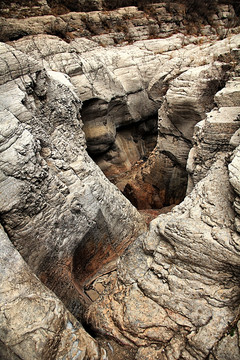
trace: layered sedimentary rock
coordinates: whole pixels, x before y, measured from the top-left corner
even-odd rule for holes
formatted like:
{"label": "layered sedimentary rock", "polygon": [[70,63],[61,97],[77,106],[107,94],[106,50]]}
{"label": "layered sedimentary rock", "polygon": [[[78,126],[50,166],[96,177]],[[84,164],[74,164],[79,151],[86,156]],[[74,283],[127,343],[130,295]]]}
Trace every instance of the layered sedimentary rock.
{"label": "layered sedimentary rock", "polygon": [[[211,112],[207,118],[196,125],[199,140],[195,147],[195,152],[200,155],[191,160],[195,167],[194,175],[198,169],[203,167],[202,177],[194,177],[194,188],[181,204],[177,206],[168,215],[161,215],[151,223],[149,232],[140,237],[128,250],[120,260],[114,286],[104,293],[89,309],[87,317],[91,324],[137,350],[136,359],[204,359],[208,358],[222,360],[228,358],[238,359],[240,352],[238,343],[239,335],[239,307],[240,293],[238,284],[239,272],[239,181],[240,177],[239,166],[239,146],[232,152],[234,145],[231,139],[239,125],[236,113],[240,114],[240,109],[236,107],[227,107]],[[198,162],[204,148],[204,156],[212,157],[212,162]],[[200,127],[204,136],[200,137]]]}
{"label": "layered sedimentary rock", "polygon": [[182,204],[174,208],[170,215],[162,215],[151,223],[151,230],[129,249],[120,263],[116,285],[110,294],[106,294],[90,307],[88,317],[91,323],[126,344],[139,347],[137,359],[157,358],[161,356],[165,359],[205,359],[217,341],[229,330],[233,327],[238,315],[239,297],[238,277],[239,273],[239,234],[234,231],[234,212],[232,206],[233,196],[224,159],[220,159],[214,165],[206,178],[198,183],[195,188]]}
{"label": "layered sedimentary rock", "polygon": [[[15,48],[32,55],[36,59],[41,59],[43,65],[49,70],[67,73],[75,86],[79,97],[83,100],[82,117],[89,152],[104,172],[138,208],[157,208],[181,201],[184,197],[187,181],[187,175],[185,169],[187,157],[192,144],[193,127],[214,105],[213,95],[223,86],[229,75],[230,70],[238,59],[239,34],[220,41],[208,42],[208,38],[202,37],[202,44],[194,37],[177,34],[168,39],[158,39],[136,42],[132,45],[116,48],[99,46],[95,42],[85,39],[76,39],[69,44],[53,36],[44,36],[28,37],[12,43]],[[146,159],[156,144],[156,123],[157,111],[161,105],[159,120],[159,132],[158,145],[146,163]],[[195,57],[197,51],[199,56]]]}
{"label": "layered sedimentary rock", "polygon": [[1,295],[0,300],[0,317],[1,321],[0,340],[0,351],[1,359],[9,360],[26,359],[87,359],[85,358],[106,360],[105,351],[100,349],[98,345],[83,328],[82,326],[64,306],[60,300],[48,289],[40,282],[29,267],[24,261],[3,230],[2,225],[0,228],[0,245],[1,249],[0,264]]}
{"label": "layered sedimentary rock", "polygon": [[215,108],[207,114],[207,117],[196,125],[193,139],[194,145],[190,151],[188,159],[187,168],[189,174],[188,185],[188,192],[190,192],[197,182],[204,178],[211,165],[215,162],[216,158],[220,152],[225,154],[232,150],[232,148],[239,145],[239,141],[238,137],[240,121],[240,95],[239,78],[234,78],[228,82],[224,88],[215,95],[215,100],[218,107]]}
{"label": "layered sedimentary rock", "polygon": [[[186,165],[189,152],[192,146],[192,140],[194,125],[201,119],[205,117],[207,111],[214,106],[214,96],[218,89],[222,87],[226,81],[229,65],[219,62],[215,62],[208,65],[197,66],[186,70],[184,69],[181,74],[171,81],[165,96],[164,101],[158,113],[158,139],[156,148],[149,157],[145,164],[143,164],[135,179],[131,179],[126,186],[124,192],[128,195],[130,199],[138,199],[138,209],[151,207],[156,208],[160,208],[167,205],[179,203],[185,196],[187,182]],[[140,186],[144,190],[140,193],[145,193],[145,198],[144,205],[140,203],[139,190]]]}
{"label": "layered sedimentary rock", "polygon": [[67,77],[61,73],[47,73],[40,63],[7,45],[1,43],[1,84],[0,93],[1,119],[1,185],[0,202],[1,222],[13,243],[38,277],[58,295],[76,316],[81,317],[84,295],[82,288],[89,276],[94,276],[104,265],[114,260],[133,239],[144,230],[144,224],[140,215],[112,184],[108,181],[86,152],[85,139],[79,112],[81,103]]}
{"label": "layered sedimentary rock", "polygon": [[[215,3],[213,7],[203,2],[199,4],[188,4],[188,1],[164,2],[147,5],[145,0],[142,5],[136,1],[134,5],[138,5],[139,7],[129,5],[127,0],[121,5],[126,7],[119,8],[122,1],[109,2],[104,6],[102,1],[68,1],[62,0],[58,1],[34,0],[19,3],[14,0],[6,3],[3,1],[0,5],[1,41],[14,40],[28,35],[45,34],[57,35],[68,41],[76,37],[94,37],[95,41],[105,46],[158,37],[168,37],[178,32],[186,34],[205,35],[216,35],[224,37],[230,32],[237,32],[239,21],[234,9],[233,5]],[[109,8],[115,10],[109,12]],[[98,10],[88,12],[90,10]]]}
{"label": "layered sedimentary rock", "polygon": [[[211,22],[196,23],[191,32],[205,35],[200,37],[177,34],[165,39],[177,29],[188,34],[184,4],[155,4],[148,14],[133,7],[112,12],[68,13],[62,8],[60,17],[53,14],[53,2],[33,0],[33,9],[17,7],[12,19],[1,19],[1,35],[4,40],[24,39],[1,45],[0,104],[1,121],[0,196],[1,241],[0,259],[2,292],[1,299],[0,355],[6,359],[53,358],[106,359],[106,355],[69,312],[86,321],[95,331],[112,337],[131,350],[119,354],[106,342],[110,359],[125,358],[142,360],[153,359],[201,359],[222,360],[239,358],[239,231],[240,227],[239,102],[239,79],[231,76],[239,74],[239,35],[233,35],[237,19],[231,6],[223,5],[208,16]],[[187,181],[186,163],[188,156],[189,196],[170,213],[159,217],[151,223],[149,232],[142,235],[127,250],[120,261],[117,271],[115,261],[128,245],[146,229],[142,218],[114,186],[110,184],[86,152],[86,148],[105,172],[138,208],[159,207],[177,203],[184,197]],[[47,16],[19,19],[25,11]],[[66,307],[33,275],[31,270],[63,301]],[[155,145],[157,112],[159,108],[158,140],[154,151],[149,155]],[[104,6],[102,1],[90,1],[89,6]],[[70,6],[82,6],[83,1],[69,2]],[[95,34],[92,40],[76,37]],[[159,34],[163,39],[150,39]],[[17,249],[29,265],[25,264]],[[123,42],[126,46],[114,47]],[[219,37],[230,36],[220,41]],[[86,313],[85,309],[94,301]]]}

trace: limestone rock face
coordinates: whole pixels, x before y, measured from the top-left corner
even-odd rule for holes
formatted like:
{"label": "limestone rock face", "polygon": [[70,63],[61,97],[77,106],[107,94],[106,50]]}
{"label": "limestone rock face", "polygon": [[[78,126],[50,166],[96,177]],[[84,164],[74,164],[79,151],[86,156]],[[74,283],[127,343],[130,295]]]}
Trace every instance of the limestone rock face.
{"label": "limestone rock face", "polygon": [[48,0],[23,0],[20,2],[13,0],[6,0],[8,1],[2,0],[0,6],[0,16],[2,16],[8,18],[21,18],[35,16],[42,16],[47,15],[51,13],[51,10],[48,3]]}
{"label": "limestone rock face", "polygon": [[[116,338],[123,343],[138,349],[136,359],[204,359],[208,358],[221,360],[232,357],[236,360],[239,356],[239,307],[240,293],[238,284],[239,270],[239,246],[240,242],[239,229],[240,202],[239,121],[240,108],[236,106],[224,106],[209,112],[205,118],[195,125],[194,146],[190,152],[188,160],[188,170],[190,174],[189,194],[180,205],[174,207],[171,213],[160,216],[151,222],[149,232],[143,235],[128,249],[120,260],[115,285],[110,288],[88,309],[87,318],[91,324]],[[233,79],[215,98],[220,98],[219,105],[226,105],[231,97],[230,90],[235,94],[236,88],[233,83],[239,79]],[[233,105],[238,105],[238,99],[236,95]]]}
{"label": "limestone rock face", "polygon": [[83,291],[83,284],[111,261],[114,267],[114,261],[127,245],[146,228],[142,219],[135,209],[105,177],[86,152],[85,138],[79,113],[81,103],[67,76],[61,73],[47,73],[40,63],[7,45],[1,43],[1,83],[0,92],[1,130],[1,142],[0,179],[1,183],[0,204],[1,222],[13,243],[38,277],[63,300],[68,309],[77,316],[81,317],[83,303],[88,300]]}
{"label": "limestone rock face", "polygon": [[240,187],[239,183],[240,173],[240,146],[239,146],[235,149],[232,161],[229,165],[229,176],[231,185],[232,185],[235,192],[235,198],[234,203],[233,203],[236,214],[235,223],[237,231],[240,233]]}
{"label": "limestone rock face", "polygon": [[[75,39],[69,44],[53,36],[39,36],[25,38],[12,43],[17,50],[28,53],[36,59],[41,60],[44,67],[53,72],[60,71],[69,75],[79,97],[83,100],[82,115],[88,150],[104,172],[134,203],[142,196],[142,200],[136,204],[141,208],[157,207],[180,202],[184,196],[187,183],[187,175],[185,170],[188,153],[192,145],[193,126],[214,106],[214,95],[223,86],[228,76],[228,71],[237,59],[237,53],[234,49],[238,48],[240,41],[239,34],[220,41],[207,42],[207,38],[202,38],[203,44],[199,44],[195,37],[178,34],[168,39],[157,39],[142,41],[123,47],[103,47],[88,39]],[[159,107],[159,134],[158,145],[150,159],[146,164],[145,160],[156,144],[156,127],[152,126],[156,120]],[[138,172],[132,166],[143,159],[142,167],[137,164]],[[154,138],[148,135],[155,132]]]}
{"label": "limestone rock face", "polygon": [[240,106],[240,78],[235,78],[229,81],[228,81],[225,87],[215,95],[214,99],[217,104],[218,107],[220,107]]}
{"label": "limestone rock face", "polygon": [[63,305],[57,297],[39,281],[14,247],[3,230],[2,226],[0,226],[0,276],[1,286],[0,309],[1,328],[0,331],[0,355],[2,359],[64,359],[82,359],[102,360],[106,359],[104,350],[99,348],[97,343],[86,333],[82,326]]}
{"label": "limestone rock face", "polygon": [[154,152],[142,169],[141,174],[144,183],[152,184],[158,191],[160,203],[167,205],[180,202],[184,198],[186,187],[186,173],[185,169],[189,152],[192,145],[192,137],[195,124],[200,120],[205,117],[206,113],[213,105],[213,97],[221,84],[224,84],[224,79],[226,71],[226,65],[217,62],[213,64],[195,67],[185,71],[172,81],[166,94],[164,102],[159,111],[158,116],[158,137],[157,146]]}
{"label": "limestone rock face", "polygon": [[216,104],[220,107],[214,109],[206,115],[208,116],[196,125],[193,139],[194,145],[190,151],[187,164],[187,169],[189,174],[188,185],[188,192],[190,192],[196,183],[204,177],[211,166],[215,162],[215,157],[219,152],[226,153],[230,151],[235,147],[239,145],[239,127],[240,121],[239,116],[240,112],[238,86],[238,78],[235,78],[227,82],[226,86],[215,95]]}
{"label": "limestone rock face", "polygon": [[[178,203],[184,198],[187,184],[186,164],[189,152],[192,146],[192,137],[195,124],[206,116],[206,112],[210,110],[214,105],[214,96],[218,90],[225,82],[228,65],[216,61],[215,63],[191,68],[185,71],[170,82],[170,86],[166,93],[164,101],[158,113],[158,138],[156,147],[147,160],[141,167],[134,179],[129,180],[125,188],[124,192],[133,203],[138,201],[137,206],[141,209],[151,207],[155,208]],[[142,205],[139,194],[146,194]],[[231,135],[238,128],[236,123],[232,130]],[[237,116],[237,109],[234,116]],[[226,141],[230,140],[226,137]]]}
{"label": "limestone rock face", "polygon": [[219,158],[213,165],[205,178],[198,183],[188,197],[168,215],[161,215],[151,223],[150,231],[131,246],[120,261],[116,284],[112,290],[101,297],[89,308],[88,319],[97,328],[115,337],[123,343],[138,347],[138,354],[136,359],[145,359],[162,357],[166,359],[205,359],[222,336],[231,326],[237,318],[240,294],[238,285],[239,267],[239,234],[235,232],[234,225],[235,215],[232,207],[233,195],[229,181],[225,157],[219,154]]}
{"label": "limestone rock face", "polygon": [[[0,41],[14,40],[32,34],[48,34],[57,35],[67,40],[77,37],[94,36],[96,41],[105,46],[118,44],[159,37],[166,38],[178,32],[185,34],[218,36],[225,37],[231,32],[237,33],[239,23],[233,5],[217,4],[209,10],[209,6],[205,4],[205,10],[201,12],[201,5],[193,7],[188,1],[164,2],[152,4],[152,1],[148,0],[140,3],[136,1],[123,0],[119,1],[89,0],[36,0],[24,1],[9,0],[0,3],[1,28]],[[30,21],[33,27],[29,26],[29,17],[33,17]],[[7,17],[10,21],[4,21]],[[137,7],[128,5],[139,5]]]}
{"label": "limestone rock face", "polygon": [[[105,355],[66,308],[79,319],[85,318],[94,329],[131,347],[136,360],[158,359],[177,360],[226,359],[230,347],[232,360],[239,355],[239,278],[240,186],[239,79],[233,79],[224,86],[239,58],[240,36],[230,34],[225,40],[176,34],[166,39],[179,26],[184,29],[184,6],[174,3],[175,19],[171,17],[166,4],[153,5],[156,11],[154,19],[133,7],[112,12],[68,13],[57,17],[48,12],[42,17],[1,20],[1,39],[17,41],[0,45],[0,187],[0,221],[14,247],[9,242],[5,233],[1,232],[0,270],[4,290],[1,302],[0,340],[1,356],[10,359],[47,358],[68,359],[106,359]],[[86,152],[86,148],[105,172],[139,209],[179,203],[184,196],[187,182],[186,164],[188,156],[189,193],[185,200],[170,213],[159,217],[151,223],[148,233],[139,213],[106,178]],[[213,21],[221,19],[222,35],[230,21],[235,19],[230,6],[222,6]],[[66,307],[32,275],[17,250],[40,280],[61,299]],[[156,116],[159,108],[158,141],[154,148]],[[148,39],[151,31],[153,36],[156,30],[164,34],[162,39]],[[201,34],[213,35],[211,26],[202,26]],[[85,317],[84,312],[98,292],[103,294],[90,307]],[[129,45],[115,47],[111,45],[127,40]],[[74,38],[95,33],[94,39]],[[127,248],[115,272],[116,260]],[[21,327],[20,312],[28,328]],[[128,20],[126,29],[122,29],[122,20]],[[70,2],[79,7],[83,2]]]}

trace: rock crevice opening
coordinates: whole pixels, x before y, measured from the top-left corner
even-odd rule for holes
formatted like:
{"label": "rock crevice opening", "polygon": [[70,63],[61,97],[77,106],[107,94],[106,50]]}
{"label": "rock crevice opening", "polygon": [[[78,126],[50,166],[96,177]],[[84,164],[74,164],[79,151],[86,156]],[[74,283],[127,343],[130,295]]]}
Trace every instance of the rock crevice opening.
{"label": "rock crevice opening", "polygon": [[[134,8],[120,9],[115,13],[67,13],[58,17],[51,15],[22,19],[2,19],[2,39],[19,39],[0,46],[0,220],[0,281],[1,285],[0,308],[0,355],[23,359],[85,359],[98,360],[125,358],[140,360],[157,359],[210,359],[225,360],[230,350],[232,359],[239,359],[239,218],[240,214],[239,159],[239,112],[240,39],[232,6],[218,6],[217,27],[203,25],[199,37],[173,32],[178,20],[181,26],[182,18],[176,19],[184,6],[174,3],[176,17],[170,19],[166,4],[155,5],[156,17],[163,15],[151,25],[162,23],[162,38],[149,38],[150,17],[146,18]],[[102,33],[103,17],[128,18],[131,40],[119,46],[121,39],[127,40],[126,32],[114,40],[117,31]],[[149,210],[148,222],[157,215],[158,208],[180,204],[171,211],[151,221],[148,232],[144,218],[120,192],[124,192],[137,208]],[[56,20],[61,29],[67,21],[72,28],[67,42],[54,35],[51,26]],[[99,341],[103,348],[86,332],[76,318],[83,321],[107,339]],[[90,35],[80,20],[85,16],[95,27],[95,38],[78,38],[78,33]],[[123,345],[122,349],[108,340],[108,335]],[[232,20],[235,24],[230,32],[228,25]],[[86,148],[103,171],[96,165],[87,152]],[[38,1],[39,6],[45,6],[47,1]],[[188,181],[188,196],[184,199]],[[132,349],[126,354],[125,345]],[[115,183],[109,182],[103,172]]]}

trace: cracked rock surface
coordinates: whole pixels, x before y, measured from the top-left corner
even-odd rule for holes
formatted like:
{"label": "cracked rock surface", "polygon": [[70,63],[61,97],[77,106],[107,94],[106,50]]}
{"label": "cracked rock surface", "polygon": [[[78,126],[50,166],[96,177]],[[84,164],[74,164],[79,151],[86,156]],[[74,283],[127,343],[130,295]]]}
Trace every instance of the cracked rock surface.
{"label": "cracked rock surface", "polygon": [[89,276],[94,276],[104,265],[114,267],[116,258],[131,241],[144,231],[145,225],[141,216],[122,194],[108,181],[86,152],[85,138],[79,113],[81,103],[67,76],[61,73],[48,73],[39,63],[8,45],[1,44],[1,63],[0,110],[1,114],[0,161],[0,180],[1,184],[0,201],[1,223],[13,243],[30,267],[43,283],[53,290],[75,316],[81,318],[85,303],[89,301],[82,289]]}
{"label": "cracked rock surface", "polygon": [[[157,208],[178,203],[183,199],[187,183],[187,176],[185,168],[189,151],[192,145],[193,130],[196,123],[205,117],[206,112],[210,111],[218,100],[214,96],[224,85],[228,78],[232,68],[238,60],[239,35],[232,35],[226,39],[218,41],[202,37],[200,41],[194,37],[177,34],[167,39],[142,40],[123,47],[103,47],[91,40],[79,38],[67,43],[57,37],[42,35],[27,37],[10,43],[19,51],[29,54],[43,65],[53,76],[55,72],[63,72],[69,75],[78,95],[83,101],[82,115],[88,150],[103,171],[128,197],[139,209],[148,208]],[[142,164],[136,172],[133,168],[134,164],[149,155],[156,143],[157,130],[155,124],[160,106],[157,146],[147,162]],[[146,141],[142,139],[155,131],[155,136]]]}
{"label": "cracked rock surface", "polygon": [[[0,308],[0,355],[8,359],[106,359],[106,355],[75,319],[86,320],[93,329],[130,347],[131,360],[163,359],[168,360],[239,360],[239,268],[240,191],[239,80],[236,76],[225,84],[239,60],[240,36],[231,34],[225,39],[176,35],[166,39],[144,39],[143,34],[132,29],[136,42],[123,47],[100,46],[103,37],[94,41],[84,38],[68,39],[68,43],[53,35],[29,36],[7,44],[0,43],[0,218],[1,222],[0,263],[1,285]],[[99,161],[106,173],[116,175],[115,182],[123,190],[138,194],[138,202],[143,206],[161,207],[167,203],[177,203],[184,195],[187,182],[186,163],[188,172],[188,197],[170,213],[163,215],[152,221],[148,233],[142,217],[136,210],[106,178],[86,152],[86,146],[91,154],[105,154]],[[26,29],[33,30],[30,34],[62,32],[67,20],[75,26],[83,14],[71,13],[58,18],[50,14],[43,17],[2,22],[25,35]],[[143,127],[137,135],[151,132],[159,108],[158,143],[150,157],[137,163],[133,185],[121,175],[146,153],[144,145],[134,133],[134,126]],[[102,21],[97,12],[87,16],[89,22],[102,28]],[[229,19],[230,7],[224,7],[221,14],[222,21]],[[122,17],[136,9],[119,10]],[[116,260],[127,247],[116,270]],[[111,344],[107,343],[112,358],[116,360]],[[165,29],[169,36],[173,27],[170,23]],[[111,36],[107,36],[105,44],[112,45]],[[160,10],[166,18],[165,6],[160,6]],[[40,6],[46,6],[46,1],[38,1]]]}
{"label": "cracked rock surface", "polygon": [[99,348],[98,344],[85,331],[82,326],[64,306],[54,293],[45,287],[33,273],[18,252],[9,239],[0,225],[0,248],[1,252],[0,263],[0,276],[1,286],[0,309],[1,328],[0,333],[0,353],[2,359],[8,359],[12,360],[23,359],[71,359],[75,358],[82,359],[102,360],[106,359],[104,350]]}
{"label": "cracked rock surface", "polygon": [[[129,247],[119,262],[114,286],[108,288],[98,300],[89,307],[87,315],[88,321],[103,332],[109,334],[125,344],[137,349],[136,359],[164,359],[168,360],[179,359],[213,359],[221,360],[230,358],[238,359],[240,353],[239,346],[239,306],[240,294],[238,282],[240,265],[239,250],[240,239],[239,232],[239,184],[240,180],[238,123],[240,111],[238,106],[225,107],[211,111],[206,118],[195,126],[196,141],[188,160],[188,171],[190,171],[190,185],[189,194],[180,205],[174,207],[170,214],[161,215],[151,222],[149,232],[140,236],[136,242]],[[229,93],[227,89],[225,101],[228,101]],[[224,95],[221,95],[221,103],[225,103]],[[237,91],[231,83],[233,91]],[[229,89],[229,83],[225,88]]]}
{"label": "cracked rock surface", "polygon": [[[198,183],[188,197],[168,215],[161,215],[151,223],[150,231],[133,244],[122,258],[119,265],[116,285],[111,291],[100,298],[88,309],[88,320],[97,328],[101,328],[106,334],[110,334],[123,343],[138,347],[138,358],[146,359],[161,356],[165,359],[206,359],[215,344],[229,328],[229,324],[233,323],[238,316],[239,298],[240,294],[238,285],[239,269],[239,236],[234,227],[235,214],[232,207],[233,194],[229,181],[225,159],[219,158],[212,167],[205,178]],[[147,346],[147,354],[144,358],[144,350]]]}

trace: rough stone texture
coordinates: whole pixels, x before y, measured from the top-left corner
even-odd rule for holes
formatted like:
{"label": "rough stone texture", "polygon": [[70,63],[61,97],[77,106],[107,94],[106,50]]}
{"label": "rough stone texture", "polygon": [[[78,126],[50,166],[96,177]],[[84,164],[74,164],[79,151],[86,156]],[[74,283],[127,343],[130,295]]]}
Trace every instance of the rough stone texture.
{"label": "rough stone texture", "polygon": [[[102,11],[104,5],[101,0],[94,0],[88,1],[84,0],[72,1],[74,0],[48,1],[33,0],[20,2],[10,1],[10,4],[3,2],[0,6],[1,24],[2,22],[0,40],[5,41],[11,40],[34,34],[57,34],[69,41],[74,37],[95,36],[96,41],[104,45],[116,44],[157,37],[167,37],[177,32],[181,32],[185,34],[204,35],[217,35],[225,38],[231,31],[237,31],[237,27],[239,22],[232,5],[223,5],[219,4],[214,7],[210,11],[206,8],[204,13],[198,12],[199,8],[189,10],[189,6],[183,2],[162,2],[143,7],[144,11],[134,6],[128,6],[130,2],[126,0],[122,6],[127,6],[119,9],[119,2],[106,4],[105,11]],[[106,11],[109,6],[116,9],[112,11]],[[135,1],[135,5],[142,5]],[[39,18],[35,15],[44,15]],[[55,18],[50,20],[50,15]],[[30,15],[33,19],[27,19]],[[69,14],[69,10],[74,11]]]}
{"label": "rough stone texture", "polygon": [[[83,303],[104,293],[89,310],[87,319],[100,333],[112,335],[119,341],[132,347],[137,359],[203,359],[207,357],[220,360],[227,358],[231,350],[231,359],[239,356],[237,321],[239,317],[239,166],[238,93],[232,97],[227,90],[214,98],[218,106],[226,106],[213,112],[198,126],[200,134],[188,165],[195,187],[184,202],[167,215],[162,215],[151,224],[151,229],[130,246],[119,264],[118,274],[107,275],[110,284],[105,287],[98,277],[92,290],[90,282],[101,273],[108,273],[116,265],[110,262],[144,229],[141,217],[106,179],[87,154],[79,111],[83,100],[82,112],[89,151],[93,153],[106,152],[109,157],[99,159],[107,173],[116,161],[118,168],[115,173],[131,169],[133,163],[146,152],[141,150],[145,145],[138,140],[134,146],[136,132],[128,127],[139,123],[145,128],[162,104],[159,143],[149,159],[137,163],[135,177],[138,183],[126,187],[125,179],[115,179],[140,207],[152,206],[159,207],[178,200],[183,196],[186,174],[183,170],[190,144],[193,127],[213,105],[213,97],[218,88],[224,85],[226,70],[235,67],[239,54],[240,35],[211,43],[207,37],[197,38],[179,35],[166,39],[139,41],[126,47],[106,48],[96,43],[111,44],[125,40],[131,41],[149,36],[146,28],[149,24],[135,8],[120,10],[115,18],[113,13],[69,14],[57,18],[51,15],[41,18],[7,21],[3,19],[3,35],[15,39],[27,34],[52,33],[65,36],[69,29],[68,42],[79,30],[82,34],[99,33],[94,42],[86,39],[77,39],[67,43],[53,36],[44,35],[27,37],[8,45],[1,44],[0,109],[1,113],[0,204],[1,221],[11,240],[40,279],[56,293],[76,316],[82,317]],[[74,340],[81,336],[83,347],[83,356],[95,359],[95,343],[82,332],[75,335],[68,327],[59,347],[50,339],[46,349],[47,359],[53,348],[57,351],[57,358],[73,358],[77,353]],[[1,339],[2,356],[15,359],[22,356],[21,343],[16,344],[19,312],[11,308],[5,320],[11,331]],[[101,35],[102,27],[107,26],[109,19],[117,24],[119,13],[123,18],[129,15],[132,26],[115,40],[111,34]],[[164,6],[159,6],[162,16],[156,21],[162,23],[163,37],[170,34],[176,28]],[[32,357],[44,358],[41,340],[36,339],[37,347],[33,349],[32,333],[23,334]],[[223,36],[229,20],[233,20],[230,7],[223,7],[221,13]],[[14,292],[20,309],[26,302]],[[203,33],[212,34],[211,28],[203,26]],[[59,327],[57,314],[51,326]],[[231,158],[229,151],[235,147],[235,152]],[[228,108],[231,96],[234,107]],[[28,284],[23,288],[18,287],[26,294]],[[46,328],[52,330],[47,318]],[[93,354],[86,353],[92,346]],[[69,315],[64,316],[64,326]]]}
{"label": "rough stone texture", "polygon": [[67,24],[60,18],[56,18],[55,16],[51,15],[46,15],[44,16],[40,16],[32,17],[24,19],[10,19],[0,18],[1,30],[1,36],[0,40],[3,41],[14,40],[22,37],[28,35],[35,35],[40,33],[47,34],[52,34],[60,36],[66,32],[66,28]]}
{"label": "rough stone texture", "polygon": [[234,323],[238,315],[239,298],[240,294],[238,285],[239,267],[239,236],[234,230],[234,220],[235,216],[232,207],[233,196],[228,178],[228,173],[224,156],[220,157],[212,167],[207,176],[197,184],[189,196],[169,214],[160,216],[151,223],[150,231],[131,246],[120,261],[117,280],[113,289],[101,297],[88,310],[88,320],[106,334],[110,334],[123,343],[139,347],[137,359],[153,359],[157,358],[170,359],[206,359],[215,344],[229,328],[229,324]]}
{"label": "rough stone texture", "polygon": [[[239,182],[240,174],[240,146],[239,146],[235,149],[234,153],[233,158],[230,164],[229,165],[229,177],[231,185],[232,185],[235,192],[235,198],[234,203],[233,203],[236,214],[235,222],[236,228],[236,229],[240,234],[240,186]],[[238,142],[240,145],[240,138],[238,135]]]}
{"label": "rough stone texture", "polygon": [[240,113],[240,107],[224,107],[219,109],[213,110],[209,113],[206,119],[197,124],[194,136],[195,145],[191,150],[189,155],[187,169],[189,174],[188,193],[198,181],[204,178],[210,166],[215,160],[215,156],[220,152],[228,152],[232,147],[230,143],[231,137],[239,127],[240,123],[239,115]]}
{"label": "rough stone texture", "polygon": [[63,305],[57,297],[39,281],[14,247],[3,230],[2,226],[0,226],[0,278],[1,286],[0,309],[0,355],[1,359],[10,360],[22,359],[24,360],[33,359],[37,360],[52,359],[82,359],[102,360],[106,359],[104,350],[99,348],[97,343],[86,332],[81,325]]}
{"label": "rough stone texture", "polygon": [[240,111],[239,102],[240,97],[238,91],[238,78],[234,78],[227,83],[226,86],[215,95],[215,100],[219,108],[216,108],[207,114],[207,117],[196,125],[193,138],[194,145],[190,151],[187,164],[187,169],[189,174],[188,183],[188,192],[190,192],[196,183],[204,177],[210,167],[215,162],[215,157],[219,152],[226,153],[230,151],[234,147],[239,146],[239,139]]}
{"label": "rough stone texture", "polygon": [[0,204],[1,222],[13,243],[31,268],[47,286],[55,292],[73,314],[81,318],[82,304],[89,299],[83,294],[83,286],[87,279],[95,275],[109,263],[114,267],[114,261],[128,244],[145,229],[143,219],[135,209],[107,179],[87,154],[81,119],[79,113],[81,103],[66,75],[57,72],[47,73],[42,66],[33,59],[5,44],[1,44],[1,85],[0,89],[1,137],[0,179],[1,183]]}
{"label": "rough stone texture", "polygon": [[[136,198],[143,198],[137,206],[141,208],[157,207],[180,202],[184,195],[187,181],[185,168],[194,126],[214,104],[213,96],[224,84],[228,75],[228,71],[235,63],[238,56],[236,50],[239,46],[240,38],[237,34],[221,41],[208,42],[208,38],[202,38],[202,44],[196,38],[177,34],[168,39],[158,39],[142,41],[123,47],[102,47],[87,39],[77,39],[68,44],[53,36],[39,36],[26,38],[13,42],[14,48],[32,55],[36,59],[41,60],[44,66],[53,72],[60,71],[68,74],[79,96],[83,101],[82,115],[88,148],[103,171],[136,205]],[[152,125],[158,109],[161,105],[158,147],[151,156],[151,162],[143,163],[143,168],[139,170],[137,176],[133,164],[145,158],[154,147],[154,138],[146,137],[152,132],[156,131]],[[166,194],[166,186],[169,190]]]}
{"label": "rough stone texture", "polygon": [[[149,232],[141,236],[127,251],[120,260],[115,281],[89,309],[87,315],[88,321],[101,331],[114,337],[123,343],[138,349],[136,359],[182,359],[209,359],[214,360],[239,359],[239,307],[240,293],[238,283],[240,258],[239,257],[240,173],[239,118],[240,108],[236,106],[225,107],[211,111],[204,120],[200,121],[195,127],[194,146],[190,153],[188,161],[188,170],[191,176],[191,191],[182,203],[166,215],[161,215],[151,222]],[[226,104],[230,97],[229,86],[235,94],[235,86],[226,84],[227,91],[221,90],[221,104]],[[233,147],[236,148],[231,156]]]}
{"label": "rough stone texture", "polygon": [[[185,170],[189,151],[192,145],[192,137],[195,124],[201,119],[205,117],[207,111],[213,107],[213,96],[224,83],[224,79],[227,66],[216,62],[210,65],[204,65],[192,68],[184,72],[171,82],[163,104],[159,111],[158,128],[158,140],[156,148],[142,168],[135,181],[130,183],[132,193],[138,198],[139,190],[135,187],[139,184],[143,183],[145,188],[145,193],[150,192],[154,194],[152,199],[150,199],[144,203],[154,207],[179,203],[184,197],[186,189],[186,172]],[[152,185],[152,190],[146,191],[146,184]]]}
{"label": "rough stone texture", "polygon": [[48,4],[48,0],[23,0],[19,1],[11,0],[2,0],[0,4],[0,16],[2,16],[8,18],[21,18],[41,15],[41,16],[50,14],[51,10]]}
{"label": "rough stone texture", "polygon": [[229,359],[235,360],[239,359],[240,355],[239,339],[240,333],[239,328],[240,330],[240,322],[237,323],[235,322],[227,334],[224,335],[224,336],[216,346],[213,351],[214,356],[210,355],[209,359],[212,360],[231,360]]}
{"label": "rough stone texture", "polygon": [[219,108],[221,107],[240,106],[240,78],[235,78],[229,81],[228,81],[225,87],[215,95],[214,99],[216,103]]}

